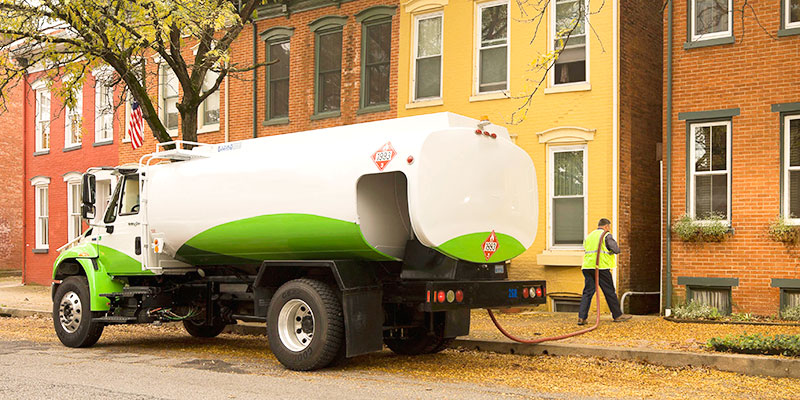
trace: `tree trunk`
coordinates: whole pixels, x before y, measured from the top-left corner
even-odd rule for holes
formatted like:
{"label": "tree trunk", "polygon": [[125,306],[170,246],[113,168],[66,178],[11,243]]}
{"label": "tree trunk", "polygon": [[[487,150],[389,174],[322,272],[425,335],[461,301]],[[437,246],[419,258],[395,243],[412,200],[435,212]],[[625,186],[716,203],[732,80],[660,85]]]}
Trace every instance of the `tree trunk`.
{"label": "tree trunk", "polygon": [[182,138],[184,141],[197,142],[198,116],[198,106],[193,107],[186,107],[190,109],[185,112],[181,112],[181,124]]}

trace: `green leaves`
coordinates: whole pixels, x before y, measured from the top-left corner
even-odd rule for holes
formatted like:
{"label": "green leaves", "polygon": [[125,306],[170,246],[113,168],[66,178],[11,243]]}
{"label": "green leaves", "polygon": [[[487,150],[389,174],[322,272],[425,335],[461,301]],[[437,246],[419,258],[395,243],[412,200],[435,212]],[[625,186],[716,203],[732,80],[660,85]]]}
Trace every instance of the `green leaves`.
{"label": "green leaves", "polygon": [[746,354],[781,355],[793,357],[800,357],[800,335],[785,335],[781,334],[770,337],[759,334],[754,334],[750,335],[744,334],[737,336],[727,336],[723,338],[717,337],[711,338],[707,343],[707,347],[713,350],[723,352],[732,352]]}

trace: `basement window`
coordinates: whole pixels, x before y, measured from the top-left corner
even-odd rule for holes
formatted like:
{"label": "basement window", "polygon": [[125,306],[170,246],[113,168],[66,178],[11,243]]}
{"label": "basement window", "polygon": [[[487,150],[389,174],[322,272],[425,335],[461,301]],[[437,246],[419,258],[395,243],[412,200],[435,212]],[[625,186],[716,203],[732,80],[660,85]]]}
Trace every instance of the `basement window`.
{"label": "basement window", "polygon": [[693,300],[701,304],[715,307],[722,315],[729,315],[732,311],[732,287],[738,286],[739,282],[737,278],[699,277],[678,277],[678,285],[686,285],[686,301],[688,302]]}
{"label": "basement window", "polygon": [[570,297],[553,297],[551,301],[552,307],[552,312],[560,312],[575,313],[579,312],[580,304],[580,298]]}

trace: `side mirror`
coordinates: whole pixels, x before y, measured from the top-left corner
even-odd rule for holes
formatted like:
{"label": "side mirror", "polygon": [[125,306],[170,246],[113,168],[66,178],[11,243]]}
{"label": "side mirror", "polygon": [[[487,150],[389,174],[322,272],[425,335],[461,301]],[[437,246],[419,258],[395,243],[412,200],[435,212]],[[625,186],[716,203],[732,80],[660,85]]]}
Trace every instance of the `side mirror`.
{"label": "side mirror", "polygon": [[90,220],[95,218],[95,216],[96,210],[94,205],[83,203],[81,206],[81,215],[83,219],[85,219]]}
{"label": "side mirror", "polygon": [[92,174],[87,173],[82,175],[82,203],[94,206],[95,202],[96,182],[96,177]]}

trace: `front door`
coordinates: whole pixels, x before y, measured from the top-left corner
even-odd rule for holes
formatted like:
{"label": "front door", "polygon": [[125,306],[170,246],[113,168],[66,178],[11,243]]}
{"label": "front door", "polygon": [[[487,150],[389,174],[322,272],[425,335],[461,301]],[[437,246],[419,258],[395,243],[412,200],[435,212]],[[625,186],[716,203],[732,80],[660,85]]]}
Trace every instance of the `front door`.
{"label": "front door", "polygon": [[139,188],[139,174],[130,174],[120,178],[105,214],[103,218],[106,228],[98,232],[97,239],[98,251],[100,259],[109,274],[116,275],[144,274],[141,262],[144,249],[141,221]]}

